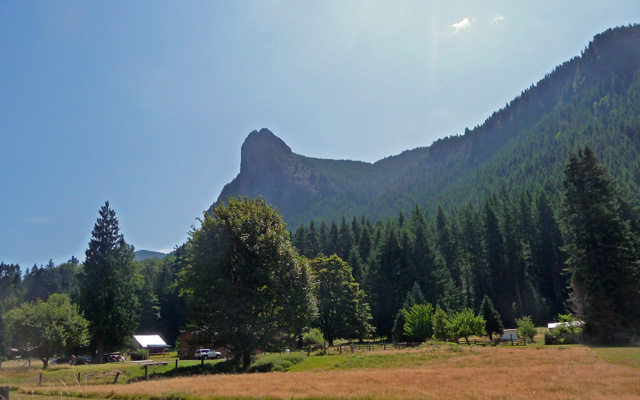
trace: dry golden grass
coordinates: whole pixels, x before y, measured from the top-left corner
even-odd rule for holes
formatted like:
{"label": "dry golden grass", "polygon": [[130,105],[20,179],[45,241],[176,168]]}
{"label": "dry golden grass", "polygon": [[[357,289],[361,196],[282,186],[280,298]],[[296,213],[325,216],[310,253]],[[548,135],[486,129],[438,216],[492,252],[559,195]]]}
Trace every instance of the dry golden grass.
{"label": "dry golden grass", "polygon": [[594,351],[585,347],[549,348],[528,348],[482,348],[459,357],[436,359],[418,367],[385,369],[363,369],[339,371],[275,373],[206,376],[146,382],[117,386],[102,386],[68,389],[78,395],[131,397],[217,398],[222,397],[316,398],[471,399],[640,399],[640,370],[607,363],[595,355]]}

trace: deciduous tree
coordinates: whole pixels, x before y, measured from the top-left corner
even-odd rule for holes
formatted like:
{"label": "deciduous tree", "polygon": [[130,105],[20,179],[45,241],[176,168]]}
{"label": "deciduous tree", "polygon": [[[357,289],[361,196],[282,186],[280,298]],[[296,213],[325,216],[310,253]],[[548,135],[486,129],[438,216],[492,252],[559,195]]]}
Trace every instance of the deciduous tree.
{"label": "deciduous tree", "polygon": [[408,310],[402,310],[405,319],[404,328],[405,335],[412,341],[419,341],[421,342],[433,336],[434,327],[433,320],[433,306],[430,304],[416,304]]}
{"label": "deciduous tree", "polygon": [[465,309],[457,313],[452,317],[449,329],[452,336],[457,339],[463,337],[464,337],[468,345],[469,343],[468,337],[476,335],[481,336],[486,335],[485,326],[485,322],[482,316],[476,316],[471,308],[465,308]]}
{"label": "deciduous tree", "polygon": [[314,291],[318,304],[318,310],[317,325],[331,346],[336,338],[363,339],[373,330],[370,324],[372,318],[369,310],[369,306],[365,299],[365,294],[353,277],[351,267],[336,255],[329,257],[321,255],[310,262],[311,268],[315,283]]}
{"label": "deciduous tree", "polygon": [[53,356],[67,352],[76,347],[86,345],[88,341],[88,322],[79,311],[78,306],[72,304],[66,294],[52,294],[46,302],[39,300],[35,302],[27,302],[7,313],[4,318],[15,343],[23,347],[32,346],[37,357],[42,360],[44,368],[48,367],[49,359]]}
{"label": "deciduous tree", "polygon": [[249,367],[252,353],[258,350],[269,350],[283,334],[292,333],[299,334],[315,315],[316,310],[312,292],[311,281],[307,263],[293,247],[285,224],[280,214],[261,199],[228,198],[227,204],[221,204],[214,208],[213,215],[205,214],[200,228],[193,231],[187,246],[187,266],[183,274],[184,284],[192,309],[191,319],[193,324],[209,334],[210,338],[220,345],[231,349],[235,360],[241,361],[244,369]]}

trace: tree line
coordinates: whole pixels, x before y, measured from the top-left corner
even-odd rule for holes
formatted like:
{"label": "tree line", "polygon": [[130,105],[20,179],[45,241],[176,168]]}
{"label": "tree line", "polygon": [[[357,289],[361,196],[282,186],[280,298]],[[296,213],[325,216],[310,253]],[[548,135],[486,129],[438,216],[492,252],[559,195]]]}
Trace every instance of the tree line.
{"label": "tree line", "polygon": [[[33,347],[46,364],[50,355],[90,348],[99,362],[105,352],[123,349],[133,334],[159,332],[174,340],[183,329],[197,330],[205,341],[229,348],[245,370],[256,350],[266,351],[295,343],[301,345],[312,329],[317,329],[330,344],[338,338],[361,340],[374,336],[397,341],[433,337],[447,339],[498,333],[506,326],[542,324],[569,310],[585,321],[585,332],[594,340],[607,341],[618,333],[635,334],[640,324],[640,225],[635,200],[604,168],[588,146],[570,154],[564,173],[561,205],[554,209],[543,189],[511,196],[506,191],[490,196],[479,209],[470,204],[450,213],[439,206],[433,217],[416,206],[405,216],[373,222],[364,217],[332,224],[311,222],[289,233],[281,215],[262,199],[230,198],[204,217],[187,242],[164,260],[133,261],[133,247],[126,243],[108,201],[101,209],[82,265],[75,257],[61,265],[34,266],[22,275],[18,265],[0,263],[0,355],[6,355],[11,346]],[[43,321],[67,321],[51,331]]]}

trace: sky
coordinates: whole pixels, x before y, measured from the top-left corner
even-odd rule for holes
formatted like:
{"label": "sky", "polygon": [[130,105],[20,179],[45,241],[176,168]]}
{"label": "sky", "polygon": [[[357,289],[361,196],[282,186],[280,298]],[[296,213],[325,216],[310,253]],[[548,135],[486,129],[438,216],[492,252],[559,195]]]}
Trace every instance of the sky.
{"label": "sky", "polygon": [[82,260],[101,206],[108,200],[116,212],[124,238],[137,249],[169,250],[183,243],[204,212],[240,170],[240,147],[250,131],[268,128],[296,152],[310,157],[375,161],[473,128],[563,62],[580,55],[594,35],[612,27],[640,22],[640,1],[561,0],[545,1],[278,1],[14,1],[0,0],[0,261],[20,264],[23,269],[53,260],[58,265],[73,256]]}

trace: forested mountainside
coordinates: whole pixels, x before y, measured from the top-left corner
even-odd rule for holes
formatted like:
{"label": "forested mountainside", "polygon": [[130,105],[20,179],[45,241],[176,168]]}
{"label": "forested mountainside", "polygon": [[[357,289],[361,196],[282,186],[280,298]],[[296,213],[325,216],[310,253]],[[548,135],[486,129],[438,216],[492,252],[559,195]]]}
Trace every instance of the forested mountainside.
{"label": "forested mountainside", "polygon": [[397,215],[398,211],[409,211],[416,205],[432,213],[439,204],[450,212],[467,203],[480,203],[487,195],[505,189],[509,194],[541,187],[552,196],[552,202],[561,182],[561,174],[570,151],[585,145],[590,146],[612,174],[629,186],[635,196],[639,193],[640,173],[640,24],[612,29],[597,35],[581,54],[559,66],[538,83],[523,91],[521,95],[493,114],[482,124],[460,135],[438,140],[428,147],[418,148],[372,163],[354,161],[315,159],[293,153],[286,144],[267,129],[252,132],[243,144],[240,174],[223,189],[217,203],[229,196],[262,196],[267,202],[276,206],[292,229],[311,220],[337,221],[345,217],[365,215],[375,220]]}

